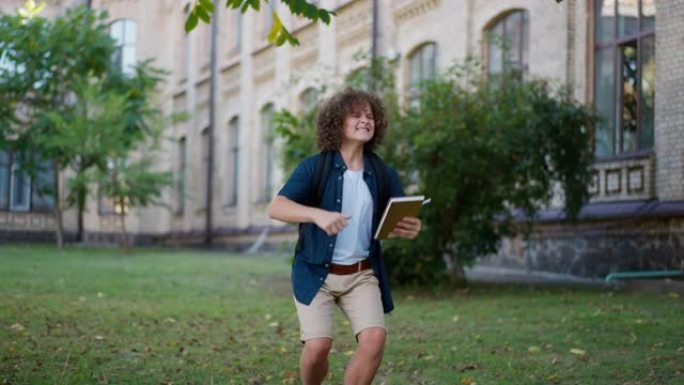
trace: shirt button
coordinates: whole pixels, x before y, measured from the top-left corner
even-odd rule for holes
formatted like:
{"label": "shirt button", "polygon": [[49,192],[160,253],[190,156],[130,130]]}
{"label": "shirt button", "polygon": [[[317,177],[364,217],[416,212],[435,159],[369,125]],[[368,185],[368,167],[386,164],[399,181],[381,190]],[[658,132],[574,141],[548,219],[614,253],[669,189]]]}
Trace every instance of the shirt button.
{"label": "shirt button", "polygon": [[322,277],[320,277],[319,280],[322,281],[325,279]]}
{"label": "shirt button", "polygon": [[338,198],[336,201],[339,203],[341,200]]}
{"label": "shirt button", "polygon": [[333,243],[331,243],[327,246],[329,247],[333,247]]}
{"label": "shirt button", "polygon": [[326,263],[325,266],[326,268],[330,266],[330,265]]}
{"label": "shirt button", "polygon": [[338,177],[338,180],[342,180],[343,179],[340,175],[340,177]]}

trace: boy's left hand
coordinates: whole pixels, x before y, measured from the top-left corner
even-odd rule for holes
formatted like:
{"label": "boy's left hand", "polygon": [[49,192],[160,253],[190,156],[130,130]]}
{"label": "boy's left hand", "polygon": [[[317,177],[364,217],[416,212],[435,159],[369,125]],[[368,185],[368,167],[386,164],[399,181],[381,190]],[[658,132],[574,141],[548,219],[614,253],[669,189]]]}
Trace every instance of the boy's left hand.
{"label": "boy's left hand", "polygon": [[399,222],[389,236],[396,237],[407,239],[413,239],[417,236],[421,229],[422,225],[421,220],[416,217],[405,217]]}

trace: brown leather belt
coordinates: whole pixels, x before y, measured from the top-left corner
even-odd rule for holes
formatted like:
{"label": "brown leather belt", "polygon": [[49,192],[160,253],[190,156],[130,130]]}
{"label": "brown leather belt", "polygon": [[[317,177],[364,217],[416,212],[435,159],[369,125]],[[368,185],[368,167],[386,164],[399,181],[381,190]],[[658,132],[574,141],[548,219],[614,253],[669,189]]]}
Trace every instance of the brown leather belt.
{"label": "brown leather belt", "polygon": [[369,260],[365,258],[365,260],[359,262],[351,265],[342,265],[331,263],[329,273],[337,275],[347,275],[356,273],[371,268]]}

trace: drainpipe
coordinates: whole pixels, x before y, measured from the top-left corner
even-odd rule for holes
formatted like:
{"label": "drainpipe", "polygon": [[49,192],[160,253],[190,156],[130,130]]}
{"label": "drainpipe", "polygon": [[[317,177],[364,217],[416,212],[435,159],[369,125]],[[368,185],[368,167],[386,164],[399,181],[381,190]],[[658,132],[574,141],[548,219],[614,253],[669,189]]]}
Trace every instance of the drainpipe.
{"label": "drainpipe", "polygon": [[213,207],[213,191],[214,147],[213,143],[214,141],[216,106],[217,83],[218,79],[217,46],[219,19],[219,5],[217,0],[213,1],[216,10],[211,21],[210,69],[209,124],[207,135],[208,144],[206,149],[208,149],[206,197],[205,246],[211,246],[213,241],[213,217],[212,213]]}
{"label": "drainpipe", "polygon": [[376,63],[378,55],[378,23],[379,25],[378,9],[379,7],[378,0],[372,0],[372,19],[371,52],[371,89],[375,91],[377,87],[377,67]]}

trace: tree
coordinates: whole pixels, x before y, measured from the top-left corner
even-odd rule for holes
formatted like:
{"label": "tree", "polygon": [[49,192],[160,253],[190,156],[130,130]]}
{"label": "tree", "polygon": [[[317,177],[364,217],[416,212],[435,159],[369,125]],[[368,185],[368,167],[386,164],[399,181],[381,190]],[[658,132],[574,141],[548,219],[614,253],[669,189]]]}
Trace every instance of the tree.
{"label": "tree", "polygon": [[[590,168],[593,158],[591,139],[596,118],[590,109],[572,100],[569,91],[563,88],[555,89],[546,81],[506,73],[499,78],[481,79],[479,64],[472,62],[455,68],[431,82],[425,83],[415,107],[409,109],[402,118],[399,147],[407,149],[399,156],[404,158],[404,164],[414,162],[416,173],[412,181],[419,192],[432,197],[433,203],[423,210],[426,232],[414,243],[398,245],[392,248],[405,261],[412,257],[423,263],[419,272],[417,267],[404,279],[429,280],[445,262],[453,282],[464,282],[463,266],[472,263],[476,257],[495,252],[501,239],[519,233],[528,234],[537,212],[547,206],[556,193],[564,200],[566,219],[573,220],[589,196]],[[395,272],[400,275],[412,271],[408,270]]]}
{"label": "tree", "polygon": [[[24,159],[53,159],[58,169],[67,155],[58,148],[45,149],[37,138],[51,138],[55,128],[48,117],[49,113],[61,111],[72,103],[77,78],[83,74],[100,76],[112,70],[110,60],[114,47],[113,40],[109,38],[103,14],[96,14],[81,7],[68,10],[64,16],[52,21],[34,15],[39,9],[28,7],[19,16],[4,15],[0,17],[0,59],[4,64],[0,68],[0,145],[21,154]],[[55,195],[56,236],[58,245],[63,243],[61,200],[59,196],[59,174],[56,172],[52,190]],[[23,165],[30,174],[35,175],[39,166],[34,162],[27,162]]]}
{"label": "tree", "polygon": [[[334,12],[321,8],[310,2],[305,0],[280,0],[281,3],[286,5],[291,13],[296,16],[304,17],[314,22],[319,21],[329,24]],[[210,24],[211,20],[211,14],[215,13],[214,0],[197,0],[188,16],[185,25],[186,32],[192,31],[197,25],[200,20]],[[268,41],[280,46],[287,42],[288,44],[295,45],[299,44],[298,39],[292,35],[284,25],[276,12],[271,10],[273,21],[268,37]],[[254,11],[259,12],[262,6],[269,7],[274,2],[267,0],[226,0],[226,8],[239,9],[244,15],[251,7]]]}
{"label": "tree", "polygon": [[[113,151],[118,156],[127,155],[141,148],[141,143],[156,142],[159,128],[168,120],[151,102],[152,94],[163,79],[164,72],[152,66],[150,62],[140,63],[133,75],[126,75],[110,61],[115,49],[113,40],[109,37],[105,13],[94,12],[83,7],[70,8],[64,16],[52,20],[36,17],[37,8],[27,7],[26,16],[0,16],[0,64],[0,111],[0,146],[10,148],[27,160],[23,165],[32,176],[38,174],[45,159],[53,160],[55,171],[69,170],[75,174],[67,182],[68,192],[66,201],[60,195],[59,183],[60,173],[54,172],[55,179],[50,192],[54,195],[57,245],[61,246],[63,242],[62,210],[75,205],[78,209],[78,240],[83,234],[83,217],[92,169],[106,170]],[[102,112],[102,105],[110,105],[108,115]]]}

